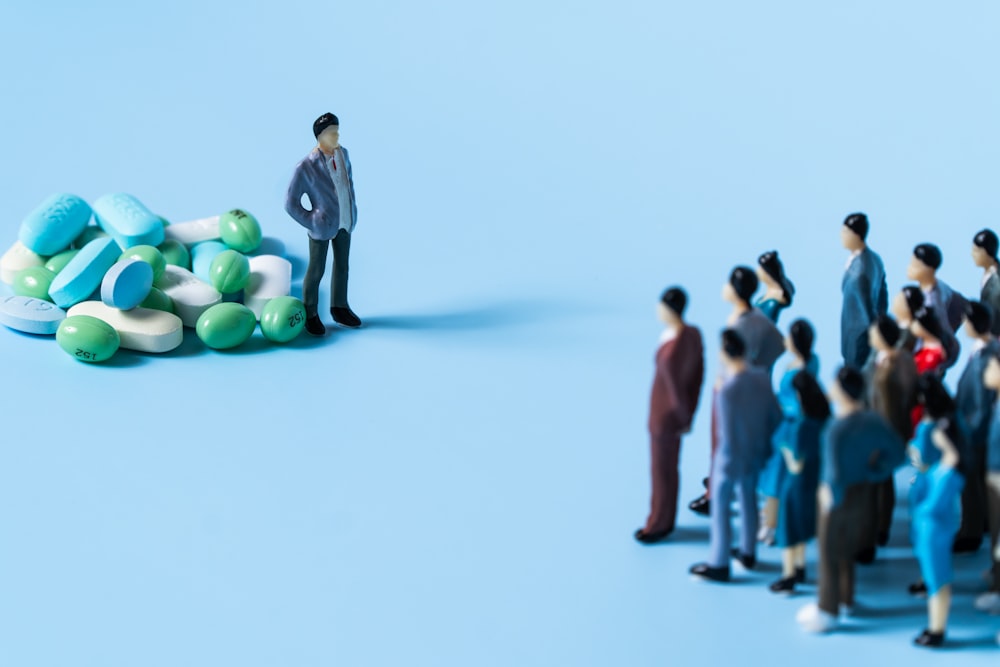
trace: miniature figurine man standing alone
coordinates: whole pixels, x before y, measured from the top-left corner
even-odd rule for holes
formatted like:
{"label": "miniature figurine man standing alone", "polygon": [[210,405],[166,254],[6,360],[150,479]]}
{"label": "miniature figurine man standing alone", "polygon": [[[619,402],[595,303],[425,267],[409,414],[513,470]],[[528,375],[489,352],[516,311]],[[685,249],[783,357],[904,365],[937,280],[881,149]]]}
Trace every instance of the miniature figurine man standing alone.
{"label": "miniature figurine man standing alone", "polygon": [[[293,219],[309,231],[309,261],[303,284],[303,300],[307,317],[305,328],[310,334],[319,336],[325,334],[326,330],[318,314],[318,298],[319,284],[325,271],[328,247],[332,245],[334,257],[331,284],[331,314],[335,322],[343,326],[355,328],[361,326],[361,321],[349,307],[347,297],[350,241],[357,219],[357,214],[351,166],[347,150],[339,145],[339,120],[333,113],[325,113],[314,122],[313,131],[319,145],[297,165],[287,192],[285,210]],[[309,199],[309,208],[304,207],[302,202],[303,194]]]}

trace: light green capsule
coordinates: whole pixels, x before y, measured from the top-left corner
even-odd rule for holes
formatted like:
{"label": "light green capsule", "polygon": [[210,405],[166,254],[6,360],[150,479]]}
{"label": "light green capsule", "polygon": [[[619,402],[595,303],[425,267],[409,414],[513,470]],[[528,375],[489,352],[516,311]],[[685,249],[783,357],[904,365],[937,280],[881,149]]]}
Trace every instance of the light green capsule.
{"label": "light green capsule", "polygon": [[151,266],[153,270],[153,278],[155,282],[162,274],[167,263],[162,253],[156,247],[148,245],[138,245],[130,248],[123,252],[120,259],[136,259],[145,262]]}
{"label": "light green capsule", "polygon": [[153,286],[146,298],[140,303],[140,307],[172,313],[175,312],[173,300],[165,292]]}
{"label": "light green capsule", "polygon": [[221,293],[228,294],[238,292],[246,287],[250,276],[250,267],[248,259],[238,251],[230,249],[223,251],[214,257],[209,268],[209,276],[211,284]]}
{"label": "light green capsule", "polygon": [[107,237],[108,235],[103,229],[95,225],[90,225],[73,241],[73,247],[79,249],[84,247],[91,241],[100,238]]}
{"label": "light green capsule", "polygon": [[45,268],[57,274],[64,268],[75,255],[79,253],[80,249],[69,249],[71,250],[66,250],[50,257],[45,264]]}
{"label": "light green capsule", "polygon": [[45,267],[29,267],[16,273],[12,287],[15,295],[31,297],[44,300],[51,300],[48,293],[51,284],[56,274]]}
{"label": "light green capsule", "polygon": [[191,262],[189,250],[183,244],[173,239],[168,239],[158,246],[158,248],[167,264],[178,266],[190,270]]}
{"label": "light green capsule", "polygon": [[226,349],[238,346],[250,338],[256,326],[256,317],[250,309],[241,304],[230,302],[215,305],[207,309],[197,320],[195,329],[198,336],[207,346],[216,349]]}
{"label": "light green capsule", "polygon": [[120,336],[114,328],[100,319],[86,315],[74,315],[65,318],[60,324],[56,333],[56,341],[65,352],[81,361],[92,363],[105,361],[115,354],[120,345]]}
{"label": "light green capsule", "polygon": [[262,239],[262,232],[259,224],[253,215],[240,209],[234,209],[220,216],[219,225],[219,231],[222,241],[231,248],[240,252],[247,253],[252,252],[260,246]]}
{"label": "light green capsule", "polygon": [[306,318],[304,305],[299,299],[289,296],[281,296],[269,300],[263,308],[260,321],[261,331],[267,340],[278,343],[286,343],[297,337],[303,330]]}

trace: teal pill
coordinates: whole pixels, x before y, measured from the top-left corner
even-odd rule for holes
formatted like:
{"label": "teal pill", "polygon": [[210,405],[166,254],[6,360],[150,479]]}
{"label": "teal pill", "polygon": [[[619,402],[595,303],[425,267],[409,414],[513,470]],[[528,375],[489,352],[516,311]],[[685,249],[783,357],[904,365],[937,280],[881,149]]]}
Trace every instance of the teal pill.
{"label": "teal pill", "polygon": [[45,264],[45,268],[55,273],[59,273],[73,258],[79,251],[79,249],[71,249],[59,253],[49,258]]}
{"label": "teal pill", "polygon": [[226,245],[220,241],[209,240],[195,244],[190,247],[191,263],[191,272],[200,279],[206,283],[210,283],[210,271],[212,263],[215,257],[228,249]]}
{"label": "teal pill", "polygon": [[261,331],[267,340],[278,343],[286,343],[297,337],[303,330],[306,318],[304,305],[299,299],[289,296],[282,296],[271,299],[264,305],[260,321]]}
{"label": "teal pill", "polygon": [[225,294],[238,292],[246,287],[250,276],[250,267],[248,259],[238,251],[229,249],[222,252],[215,256],[211,263],[209,271],[209,278],[212,285],[220,292]]}
{"label": "teal pill", "polygon": [[177,241],[172,239],[168,239],[158,246],[158,248],[167,264],[181,267],[189,270],[191,265],[191,260],[189,251],[184,245]]}
{"label": "teal pill", "polygon": [[244,305],[236,303],[220,303],[209,308],[199,316],[195,327],[198,337],[209,347],[216,349],[227,349],[238,346],[250,338],[256,326],[256,317],[252,311]]}
{"label": "teal pill", "polygon": [[81,361],[92,363],[106,361],[117,351],[120,345],[120,337],[117,331],[107,323],[94,317],[85,315],[75,315],[64,318],[56,331],[56,340],[62,349],[72,356]]}
{"label": "teal pill", "polygon": [[19,296],[26,296],[49,301],[49,289],[56,274],[48,269],[41,267],[30,267],[19,271],[16,275],[12,286],[15,294]]}
{"label": "teal pill", "polygon": [[156,247],[148,245],[138,245],[128,249],[121,255],[120,259],[136,259],[144,262],[150,265],[153,271],[153,277],[154,281],[161,276],[167,263],[162,253]]}
{"label": "teal pill", "polygon": [[240,209],[234,209],[220,216],[219,225],[219,231],[222,241],[229,247],[240,252],[249,253],[257,249],[261,244],[262,234],[258,221],[249,213]]}
{"label": "teal pill", "polygon": [[157,245],[164,241],[164,229],[160,218],[151,212],[141,201],[128,193],[115,193],[102,196],[95,201],[92,208],[95,220],[101,228],[113,237],[122,249],[144,244]]}
{"label": "teal pill", "polygon": [[140,307],[150,309],[157,310],[174,314],[174,307],[173,300],[165,293],[156,287],[152,287],[147,296],[140,305]]}
{"label": "teal pill", "polygon": [[55,304],[64,308],[75,304],[87,298],[99,287],[106,272],[114,265],[122,250],[112,238],[99,238],[89,243],[56,275],[49,289],[50,297]]}
{"label": "teal pill", "polygon": [[91,207],[80,197],[70,194],[54,194],[45,200],[25,217],[19,230],[19,240],[27,247],[39,255],[53,255],[69,247],[76,237],[82,233],[91,219]]}

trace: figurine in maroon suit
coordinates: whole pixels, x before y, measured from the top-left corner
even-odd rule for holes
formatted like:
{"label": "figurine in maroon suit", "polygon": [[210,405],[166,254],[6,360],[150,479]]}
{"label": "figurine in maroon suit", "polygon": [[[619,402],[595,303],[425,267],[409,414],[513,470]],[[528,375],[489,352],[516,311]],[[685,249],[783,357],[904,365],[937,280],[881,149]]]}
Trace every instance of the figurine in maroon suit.
{"label": "figurine in maroon suit", "polygon": [[645,526],[635,532],[635,540],[648,544],[663,540],[674,530],[679,486],[678,463],[681,436],[689,431],[699,400],[704,374],[704,354],[701,334],[698,328],[685,324],[682,318],[687,302],[686,292],[677,287],[671,287],[664,292],[658,305],[658,313],[665,326],[655,360],[656,370],[652,389],[649,422],[651,441],[651,468],[652,488],[651,509]]}

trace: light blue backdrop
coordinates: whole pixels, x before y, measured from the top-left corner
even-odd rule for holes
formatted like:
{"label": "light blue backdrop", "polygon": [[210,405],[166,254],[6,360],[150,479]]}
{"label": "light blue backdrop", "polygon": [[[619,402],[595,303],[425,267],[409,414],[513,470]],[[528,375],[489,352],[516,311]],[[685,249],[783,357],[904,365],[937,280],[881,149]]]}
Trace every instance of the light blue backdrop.
{"label": "light blue backdrop", "polygon": [[[826,377],[836,367],[840,279],[846,257],[837,239],[844,214],[864,209],[895,292],[914,243],[934,240],[944,250],[943,278],[967,293],[978,289],[978,273],[967,256],[974,232],[996,222],[998,7],[992,2],[640,2],[82,3],[54,1],[0,4],[0,247],[13,242],[21,217],[52,191],[70,191],[92,201],[105,192],[128,191],[174,222],[246,207],[294,255],[300,281],[306,238],[281,209],[291,168],[312,147],[311,122],[328,109],[341,116],[343,144],[351,150],[360,215],[352,250],[351,304],[370,326],[277,349],[254,339],[242,353],[211,353],[194,340],[166,358],[123,353],[108,367],[83,366],[48,341],[1,331],[5,433],[0,451],[0,664],[26,666],[289,665],[712,665],[745,659],[837,665],[861,655],[933,665],[945,658],[909,647],[925,623],[922,604],[901,592],[917,572],[900,527],[885,561],[862,572],[859,599],[867,612],[844,633],[823,639],[800,634],[793,613],[809,597],[776,600],[764,587],[777,573],[778,552],[763,550],[764,571],[727,588],[693,584],[686,568],[706,554],[707,522],[683,510],[675,542],[644,549],[630,539],[647,512],[648,470],[645,419],[658,326],[652,308],[665,285],[680,282],[691,291],[690,319],[703,326],[715,371],[714,338],[727,313],[718,293],[730,267],[777,247],[799,294],[781,323],[806,315],[815,323]],[[996,664],[996,621],[970,611],[985,557],[960,560],[951,634],[965,664]],[[708,410],[703,406],[684,448],[682,501],[695,496],[707,463]]]}

